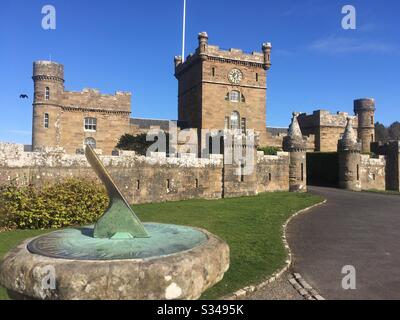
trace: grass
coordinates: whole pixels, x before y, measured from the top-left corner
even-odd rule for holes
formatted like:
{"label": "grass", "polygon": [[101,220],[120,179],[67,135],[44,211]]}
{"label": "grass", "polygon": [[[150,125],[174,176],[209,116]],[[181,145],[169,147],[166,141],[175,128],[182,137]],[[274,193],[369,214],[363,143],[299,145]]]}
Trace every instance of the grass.
{"label": "grass", "polygon": [[[231,263],[230,268],[222,281],[205,292],[201,298],[206,299],[215,299],[231,293],[245,286],[258,283],[272,274],[284,265],[287,255],[282,242],[282,225],[291,215],[297,211],[321,201],[320,197],[307,194],[299,194],[284,192],[277,193],[266,193],[251,197],[211,200],[192,200],[152,204],[135,205],[134,210],[143,221],[149,221],[187,225],[204,228],[225,240],[230,245]],[[15,231],[0,234],[0,258],[10,249],[24,239],[45,232],[43,231]],[[7,298],[5,291],[0,289],[0,299]]]}
{"label": "grass", "polygon": [[367,189],[365,190],[361,190],[367,192],[378,193],[390,195],[400,195],[400,192],[396,191],[388,190],[383,190],[371,189]]}
{"label": "grass", "polygon": [[[43,230],[15,230],[17,231],[6,232],[0,233],[0,259],[11,249],[16,246],[25,239],[39,235],[49,231]],[[7,300],[8,296],[5,289],[0,286],[0,300]]]}

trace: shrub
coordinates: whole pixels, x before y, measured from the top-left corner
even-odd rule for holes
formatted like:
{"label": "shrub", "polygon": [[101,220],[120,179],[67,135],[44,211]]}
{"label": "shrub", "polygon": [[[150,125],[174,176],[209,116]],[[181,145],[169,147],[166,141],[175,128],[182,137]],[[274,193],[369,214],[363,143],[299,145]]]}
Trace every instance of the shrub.
{"label": "shrub", "polygon": [[60,228],[72,225],[82,225],[92,223],[96,221],[106,209],[108,205],[108,198],[102,185],[88,181],[83,181],[73,178],[64,181],[41,187],[36,187],[31,185],[19,187],[14,184],[11,184],[0,187],[0,228],[39,229]]}
{"label": "shrub", "polygon": [[263,151],[264,153],[264,155],[277,155],[277,152],[280,151],[281,151],[281,149],[277,147],[269,146],[265,146],[267,147],[263,147],[256,149],[259,151]]}

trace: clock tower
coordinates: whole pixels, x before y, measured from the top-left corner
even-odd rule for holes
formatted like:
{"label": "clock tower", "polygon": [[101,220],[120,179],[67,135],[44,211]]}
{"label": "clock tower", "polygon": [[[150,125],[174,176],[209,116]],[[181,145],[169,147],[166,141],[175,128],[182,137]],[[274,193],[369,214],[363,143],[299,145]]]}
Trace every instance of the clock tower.
{"label": "clock tower", "polygon": [[266,145],[266,104],[267,72],[271,65],[270,61],[271,43],[262,44],[262,52],[245,53],[239,49],[222,50],[218,46],[208,45],[208,34],[202,31],[198,36],[199,45],[194,54],[189,55],[184,63],[181,56],[175,57],[175,76],[178,81],[178,119],[182,127],[202,129],[238,129],[245,133],[247,129],[252,129],[258,133],[260,145]]}

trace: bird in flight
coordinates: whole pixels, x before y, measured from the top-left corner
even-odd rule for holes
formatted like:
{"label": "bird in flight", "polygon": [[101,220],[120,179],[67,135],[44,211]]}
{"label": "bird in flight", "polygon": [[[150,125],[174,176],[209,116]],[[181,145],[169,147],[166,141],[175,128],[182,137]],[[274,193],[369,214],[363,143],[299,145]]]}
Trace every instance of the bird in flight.
{"label": "bird in flight", "polygon": [[28,99],[28,95],[26,94],[21,94],[20,97],[22,99]]}

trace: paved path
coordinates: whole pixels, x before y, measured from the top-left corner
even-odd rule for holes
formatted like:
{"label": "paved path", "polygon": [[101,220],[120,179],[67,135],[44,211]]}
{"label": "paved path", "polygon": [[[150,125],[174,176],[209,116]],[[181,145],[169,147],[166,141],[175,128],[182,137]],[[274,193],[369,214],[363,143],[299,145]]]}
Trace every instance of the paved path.
{"label": "paved path", "polygon": [[[310,187],[312,193],[324,196],[329,202],[293,219],[289,225],[287,231],[288,241],[294,256],[294,271],[298,273],[326,299],[400,299],[400,196],[363,192],[353,192],[330,188]],[[356,270],[356,290],[343,290],[341,284],[344,276],[341,272],[344,265],[353,265]]]}

